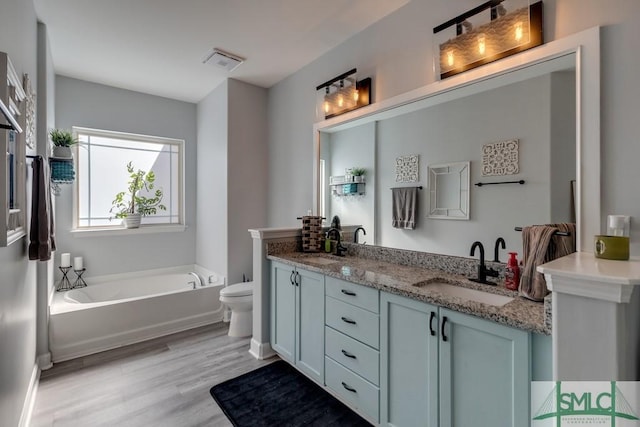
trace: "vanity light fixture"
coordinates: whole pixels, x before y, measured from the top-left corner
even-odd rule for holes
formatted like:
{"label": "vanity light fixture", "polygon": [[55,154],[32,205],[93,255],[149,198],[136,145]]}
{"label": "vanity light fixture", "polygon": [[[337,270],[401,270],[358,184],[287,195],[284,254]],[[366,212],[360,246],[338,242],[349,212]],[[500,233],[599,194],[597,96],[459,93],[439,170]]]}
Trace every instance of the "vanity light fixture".
{"label": "vanity light fixture", "polygon": [[543,43],[542,24],[543,8],[542,1],[530,4],[529,0],[490,0],[434,28],[434,60],[437,71],[442,79],[537,46]]}
{"label": "vanity light fixture", "polygon": [[358,81],[355,76],[357,70],[355,68],[316,87],[318,94],[318,105],[319,119],[327,119],[370,104],[371,77]]}

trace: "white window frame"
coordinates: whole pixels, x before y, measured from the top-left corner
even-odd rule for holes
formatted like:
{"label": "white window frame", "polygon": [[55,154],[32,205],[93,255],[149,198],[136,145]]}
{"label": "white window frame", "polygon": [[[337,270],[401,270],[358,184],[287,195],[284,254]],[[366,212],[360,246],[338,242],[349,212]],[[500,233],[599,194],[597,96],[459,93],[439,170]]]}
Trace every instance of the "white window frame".
{"label": "white window frame", "polygon": [[[73,186],[73,204],[72,227],[71,232],[78,237],[89,236],[123,234],[140,234],[183,231],[186,229],[185,216],[185,194],[186,190],[185,181],[185,140],[124,132],[97,129],[73,126],[72,131],[76,139],[81,134],[98,137],[102,137],[152,143],[178,145],[178,151],[178,208],[179,224],[145,224],[136,229],[126,229],[116,222],[111,226],[79,227],[79,176],[77,173]],[[80,144],[75,144],[73,148],[75,158],[79,159]]]}

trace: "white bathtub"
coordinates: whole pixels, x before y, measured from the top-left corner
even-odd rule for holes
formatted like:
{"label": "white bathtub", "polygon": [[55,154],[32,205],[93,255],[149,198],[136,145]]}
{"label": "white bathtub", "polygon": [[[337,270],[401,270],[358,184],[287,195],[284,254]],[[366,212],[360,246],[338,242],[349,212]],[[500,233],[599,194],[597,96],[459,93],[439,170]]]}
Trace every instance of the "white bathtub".
{"label": "white bathtub", "polygon": [[186,271],[178,272],[173,269],[159,274],[132,273],[125,278],[121,275],[104,278],[86,279],[89,286],[64,292],[56,292],[51,305],[49,324],[50,346],[53,361],[58,362],[213,323],[221,321],[223,316],[223,306],[218,300],[223,283],[208,284],[208,274],[199,274],[205,286],[193,288],[194,277]]}

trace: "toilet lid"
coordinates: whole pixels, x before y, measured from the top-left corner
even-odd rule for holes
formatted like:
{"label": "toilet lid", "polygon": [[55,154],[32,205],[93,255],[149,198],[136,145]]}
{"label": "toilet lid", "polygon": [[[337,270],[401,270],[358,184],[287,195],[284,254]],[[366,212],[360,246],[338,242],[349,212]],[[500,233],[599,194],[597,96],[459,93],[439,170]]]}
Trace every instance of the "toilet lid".
{"label": "toilet lid", "polygon": [[253,291],[253,282],[243,282],[245,283],[234,284],[226,287],[221,290],[220,293],[221,296],[245,296],[252,295]]}

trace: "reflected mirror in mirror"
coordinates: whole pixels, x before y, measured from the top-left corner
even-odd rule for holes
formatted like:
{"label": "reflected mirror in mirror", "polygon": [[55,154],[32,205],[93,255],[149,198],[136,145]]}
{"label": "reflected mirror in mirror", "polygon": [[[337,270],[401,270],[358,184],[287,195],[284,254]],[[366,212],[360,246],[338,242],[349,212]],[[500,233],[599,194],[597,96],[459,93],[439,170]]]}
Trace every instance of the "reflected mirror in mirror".
{"label": "reflected mirror in mirror", "polygon": [[[576,128],[575,55],[571,54],[513,72],[444,92],[361,119],[350,125],[338,125],[320,130],[320,174],[325,173],[321,182],[319,202],[327,219],[338,213],[345,225],[362,224],[367,231],[368,244],[467,257],[471,243],[479,239],[489,248],[498,237],[505,238],[508,250],[522,252],[522,237],[514,227],[557,222],[576,222],[572,206],[571,181],[576,179]],[[526,185],[467,186],[468,201],[461,203],[458,197],[449,197],[455,192],[444,192],[435,200],[436,206],[448,210],[453,207],[468,214],[468,221],[442,221],[430,215],[430,191],[419,191],[416,228],[412,231],[392,228],[392,202],[390,188],[395,187],[395,158],[409,154],[419,154],[420,170],[427,171],[427,166],[469,160],[468,177],[471,183],[526,179]],[[517,174],[500,177],[481,177],[482,145],[512,139],[519,139],[519,170]],[[343,175],[345,167],[366,167],[366,195],[362,198],[334,198],[330,196],[329,176],[334,173]],[[427,173],[421,173],[416,186],[428,186]],[[440,185],[455,187],[456,181],[443,180]]]}
{"label": "reflected mirror in mirror", "polygon": [[469,170],[470,162],[458,162],[445,164],[432,165],[428,166],[429,192],[430,201],[428,218],[469,220]]}

